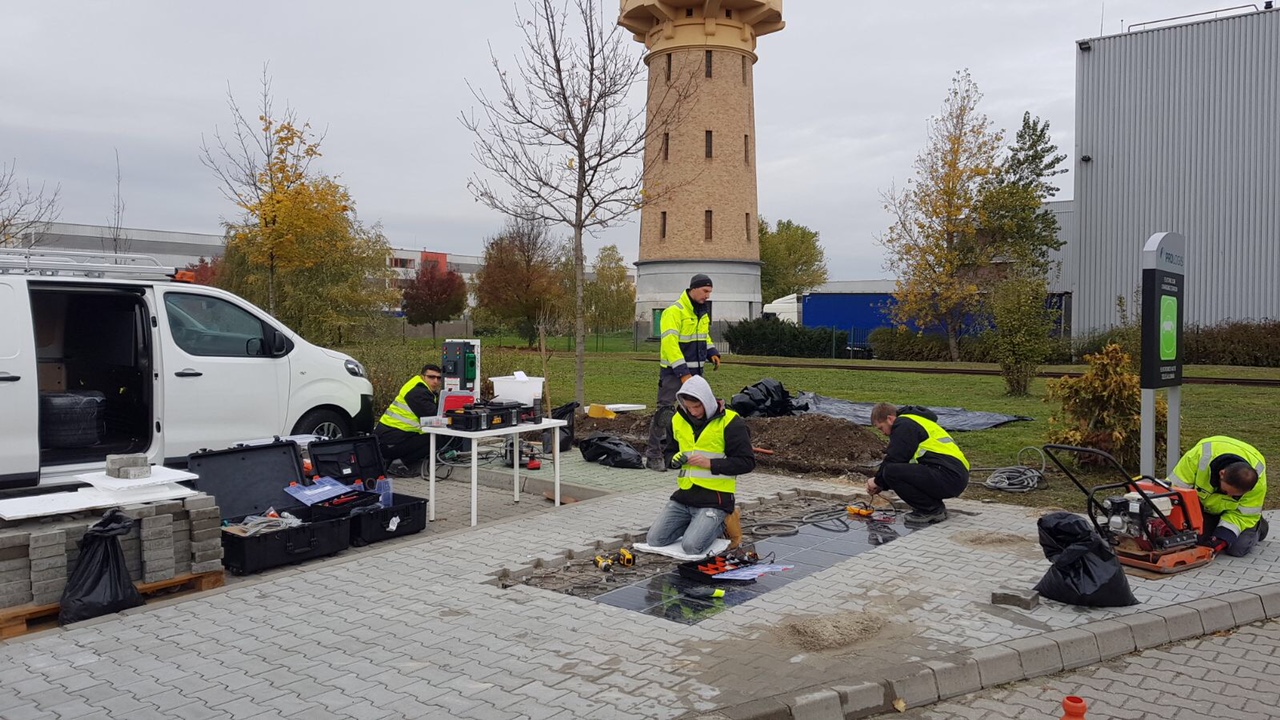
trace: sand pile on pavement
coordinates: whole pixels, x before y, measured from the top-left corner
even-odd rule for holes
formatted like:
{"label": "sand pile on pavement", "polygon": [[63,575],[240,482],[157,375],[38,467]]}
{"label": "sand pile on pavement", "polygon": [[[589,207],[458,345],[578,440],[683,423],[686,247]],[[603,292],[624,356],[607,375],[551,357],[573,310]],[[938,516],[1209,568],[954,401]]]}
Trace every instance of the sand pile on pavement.
{"label": "sand pile on pavement", "polygon": [[963,544],[976,547],[998,547],[1027,544],[1036,542],[1033,538],[1005,532],[969,531],[954,534],[953,539]]}
{"label": "sand pile on pavement", "polygon": [[884,617],[872,612],[852,612],[812,617],[784,623],[776,629],[784,639],[808,651],[824,650],[844,647],[874,636],[879,633],[886,623]]}

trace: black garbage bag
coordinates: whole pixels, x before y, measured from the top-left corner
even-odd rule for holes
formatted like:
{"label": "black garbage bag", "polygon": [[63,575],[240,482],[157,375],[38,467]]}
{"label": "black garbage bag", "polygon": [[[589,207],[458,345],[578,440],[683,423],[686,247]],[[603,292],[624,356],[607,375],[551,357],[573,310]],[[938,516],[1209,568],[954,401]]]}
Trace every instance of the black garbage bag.
{"label": "black garbage bag", "polygon": [[144,600],[131,580],[118,536],[129,533],[135,522],[117,508],[107,512],[100,521],[90,527],[79,543],[79,558],[75,568],[65,587],[61,600],[60,623],[68,624],[142,605]]}
{"label": "black garbage bag", "polygon": [[789,393],[778,380],[767,378],[759,382],[745,388],[730,399],[729,406],[743,417],[778,417],[794,414]]}
{"label": "black garbage bag", "polygon": [[[567,421],[567,425],[559,428],[557,434],[560,452],[571,450],[575,429],[576,409],[581,405],[576,401],[559,406],[551,411],[551,419],[562,419]],[[552,439],[553,431],[549,429],[543,431],[542,445],[544,453],[551,453],[553,449]]]}
{"label": "black garbage bag", "polygon": [[590,462],[597,462],[603,465],[620,468],[639,469],[644,468],[644,462],[642,454],[620,437],[604,433],[592,433],[578,443],[584,459]]}
{"label": "black garbage bag", "polygon": [[1034,589],[1044,597],[1068,604],[1097,607],[1118,607],[1135,605],[1139,603],[1132,593],[1119,560],[1108,542],[1101,538],[1089,521],[1084,517],[1066,512],[1055,512],[1042,517],[1038,522],[1040,544],[1046,556],[1053,564]]}

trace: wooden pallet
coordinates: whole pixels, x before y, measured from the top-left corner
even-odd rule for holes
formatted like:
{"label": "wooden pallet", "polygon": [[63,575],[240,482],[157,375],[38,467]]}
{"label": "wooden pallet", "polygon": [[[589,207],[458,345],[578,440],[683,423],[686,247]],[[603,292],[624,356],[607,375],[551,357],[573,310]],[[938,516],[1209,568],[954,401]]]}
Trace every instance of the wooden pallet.
{"label": "wooden pallet", "polygon": [[[28,604],[22,606],[0,609],[0,640],[10,639],[56,623],[56,618],[61,609],[59,604],[39,605]],[[225,579],[223,570],[197,574],[187,574],[164,580],[148,583],[136,582],[135,585],[144,598],[151,599],[178,594],[185,594],[214,589],[224,585]]]}

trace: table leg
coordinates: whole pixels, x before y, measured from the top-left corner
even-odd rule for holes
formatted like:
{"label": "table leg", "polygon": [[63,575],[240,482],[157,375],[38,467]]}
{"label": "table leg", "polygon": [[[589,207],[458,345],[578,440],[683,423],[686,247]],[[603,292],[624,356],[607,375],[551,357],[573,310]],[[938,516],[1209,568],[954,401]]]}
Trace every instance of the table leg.
{"label": "table leg", "polygon": [[436,471],[436,433],[430,433],[429,450],[429,496],[428,500],[429,512],[429,521],[434,521],[436,513],[435,491]]}
{"label": "table leg", "polygon": [[471,526],[475,526],[477,522],[478,480],[478,469],[477,440],[473,437],[471,440]]}
{"label": "table leg", "polygon": [[518,434],[513,434],[510,436],[513,441],[513,502],[518,503],[520,499],[519,487],[520,453],[520,438]]}
{"label": "table leg", "polygon": [[553,428],[553,457],[554,479],[554,503],[557,507],[561,504],[560,473],[560,462],[559,435],[558,428]]}

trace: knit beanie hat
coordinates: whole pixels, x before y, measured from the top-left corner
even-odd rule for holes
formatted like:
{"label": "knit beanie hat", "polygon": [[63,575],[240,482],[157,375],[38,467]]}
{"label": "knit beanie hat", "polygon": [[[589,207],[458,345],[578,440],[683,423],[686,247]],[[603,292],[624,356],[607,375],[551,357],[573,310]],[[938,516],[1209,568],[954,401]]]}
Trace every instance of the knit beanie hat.
{"label": "knit beanie hat", "polygon": [[689,289],[695,289],[703,287],[712,287],[713,285],[712,280],[707,275],[699,273],[692,277],[689,285]]}

